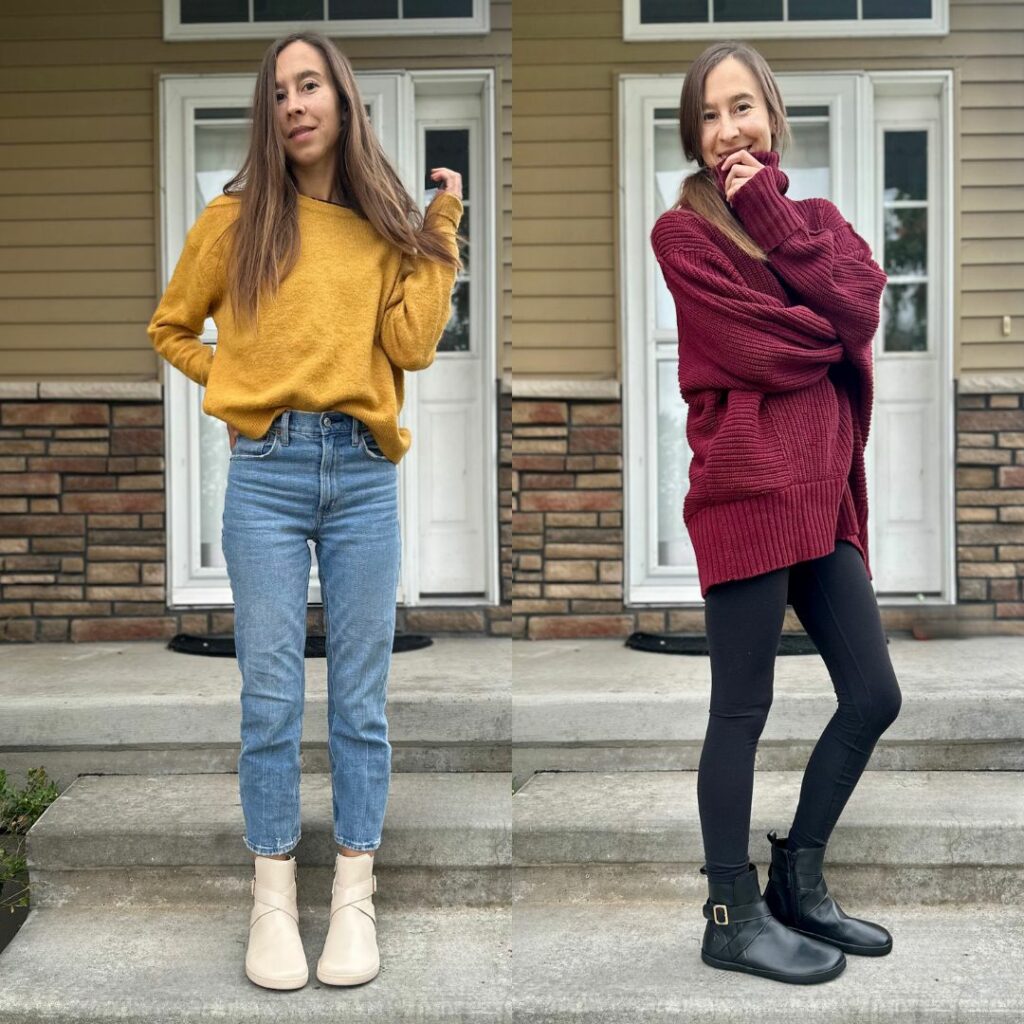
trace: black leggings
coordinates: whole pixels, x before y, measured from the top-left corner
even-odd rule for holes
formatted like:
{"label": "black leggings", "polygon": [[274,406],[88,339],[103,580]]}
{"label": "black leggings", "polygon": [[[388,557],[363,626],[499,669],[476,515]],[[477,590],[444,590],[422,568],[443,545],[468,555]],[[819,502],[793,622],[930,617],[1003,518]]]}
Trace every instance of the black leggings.
{"label": "black leggings", "polygon": [[839,704],[812,752],[805,771],[794,821],[789,833],[791,847],[824,846],[861,775],[881,734],[898,716],[902,697],[888,654],[877,604],[861,555],[854,546],[841,540],[832,554],[750,578],[714,585],[706,593],[705,616],[712,672],[710,716],[699,765],[697,792],[708,879],[729,882],[747,870],[755,752],[772,703],[774,666],[787,602],[791,605],[827,665]]}

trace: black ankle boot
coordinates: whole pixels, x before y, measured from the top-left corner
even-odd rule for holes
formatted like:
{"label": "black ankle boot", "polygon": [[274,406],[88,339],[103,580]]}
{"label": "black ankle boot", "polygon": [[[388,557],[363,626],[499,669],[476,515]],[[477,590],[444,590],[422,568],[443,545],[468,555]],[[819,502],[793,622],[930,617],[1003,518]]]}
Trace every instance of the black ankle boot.
{"label": "black ankle boot", "polygon": [[829,893],[821,870],[826,847],[788,848],[788,838],[779,839],[773,830],[766,835],[771,843],[771,863],[764,892],[764,898],[775,917],[795,931],[828,943],[848,953],[870,956],[888,955],[892,948],[892,935],[880,925],[847,916]]}
{"label": "black ankle boot", "polygon": [[[725,883],[709,880],[709,897],[703,908],[704,917],[708,920],[704,933],[701,955],[703,961],[713,967],[744,972],[787,983],[812,984],[827,981],[839,975],[847,965],[844,954],[832,946],[798,934],[785,926],[773,916],[760,891],[756,866],[751,862],[746,873],[733,881]],[[706,875],[706,866],[700,872]]]}

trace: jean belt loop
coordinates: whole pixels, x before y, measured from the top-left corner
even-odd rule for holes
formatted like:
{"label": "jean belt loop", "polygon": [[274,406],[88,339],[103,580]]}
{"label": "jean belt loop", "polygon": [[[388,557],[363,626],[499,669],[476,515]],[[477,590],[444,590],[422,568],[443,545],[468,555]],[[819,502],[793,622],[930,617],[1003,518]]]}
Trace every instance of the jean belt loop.
{"label": "jean belt loop", "polygon": [[358,445],[360,441],[362,425],[360,420],[355,417],[350,415],[351,429],[351,445],[354,446]]}
{"label": "jean belt loop", "polygon": [[281,419],[281,429],[280,427],[282,445],[287,446],[289,443],[289,429],[290,409],[286,409],[283,413]]}

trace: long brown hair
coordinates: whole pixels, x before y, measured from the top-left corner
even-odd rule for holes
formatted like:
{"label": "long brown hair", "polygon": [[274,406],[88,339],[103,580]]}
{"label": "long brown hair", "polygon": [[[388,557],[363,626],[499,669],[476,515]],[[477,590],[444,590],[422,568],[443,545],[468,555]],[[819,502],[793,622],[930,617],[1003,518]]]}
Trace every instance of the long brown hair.
{"label": "long brown hair", "polygon": [[765,59],[755,49],[740,41],[728,40],[710,45],[695,59],[686,73],[680,99],[679,128],[683,152],[686,158],[699,164],[701,169],[685,177],[674,208],[689,208],[715,225],[740,248],[755,258],[766,262],[767,256],[758,244],[749,236],[731,210],[717,186],[714,169],[704,165],[702,150],[703,101],[706,78],[712,69],[730,55],[743,62],[757,81],[765,100],[772,131],[772,151],[782,152],[792,140],[784,103],[776,81]]}
{"label": "long brown hair", "polygon": [[423,214],[405,188],[381,146],[365,110],[350,62],[327,37],[315,32],[301,30],[272,42],[263,56],[254,89],[249,150],[239,172],[223,187],[223,193],[240,197],[240,212],[232,225],[231,256],[227,270],[227,288],[236,321],[249,322],[258,317],[259,300],[264,288],[271,297],[297,262],[300,248],[297,211],[298,189],[275,121],[277,55],[293,42],[303,41],[320,50],[338,98],[341,126],[337,148],[333,188],[388,241],[409,256],[421,256],[461,270],[461,260],[451,252],[443,233],[424,226]]}

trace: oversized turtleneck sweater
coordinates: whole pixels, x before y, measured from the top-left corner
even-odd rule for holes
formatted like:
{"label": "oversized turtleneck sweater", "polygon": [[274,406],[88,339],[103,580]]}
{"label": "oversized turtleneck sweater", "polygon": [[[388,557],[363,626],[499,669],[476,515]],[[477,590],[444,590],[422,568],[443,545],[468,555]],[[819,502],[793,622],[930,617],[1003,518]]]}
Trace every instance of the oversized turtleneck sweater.
{"label": "oversized turtleneck sweater", "polygon": [[[682,514],[694,548],[702,597],[716,583],[747,578],[831,553],[839,539],[851,542],[861,553],[869,576],[867,491],[863,450],[869,434],[873,396],[872,342],[880,319],[880,298],[888,277],[872,259],[869,247],[830,201],[820,198],[797,201],[785,197],[790,183],[775,152],[754,152],[763,167],[732,194],[731,208],[746,232],[767,253],[767,264],[747,254],[711,223],[688,208],[671,209],[659,217],[651,233],[651,242],[676,308],[679,339],[678,387],[687,407],[686,437],[692,454]],[[714,168],[716,184],[724,198],[726,173]]]}
{"label": "oversized turtleneck sweater", "polygon": [[[211,201],[193,224],[172,277],[149,324],[148,333],[156,352],[192,380],[204,386],[203,411],[228,423],[253,440],[263,436],[277,415],[287,409],[344,412],[364,422],[382,452],[397,464],[411,446],[410,430],[397,424],[404,398],[404,373],[429,367],[450,315],[455,269],[422,257],[405,255],[355,210],[298,193],[296,201],[301,255],[273,297],[261,296],[258,323],[242,328],[234,320],[226,286],[228,226],[238,217],[241,199],[222,194]],[[453,254],[463,205],[457,197],[441,192],[429,206],[424,221],[447,236]],[[217,350],[199,340],[207,317],[212,317],[217,327]]]}

